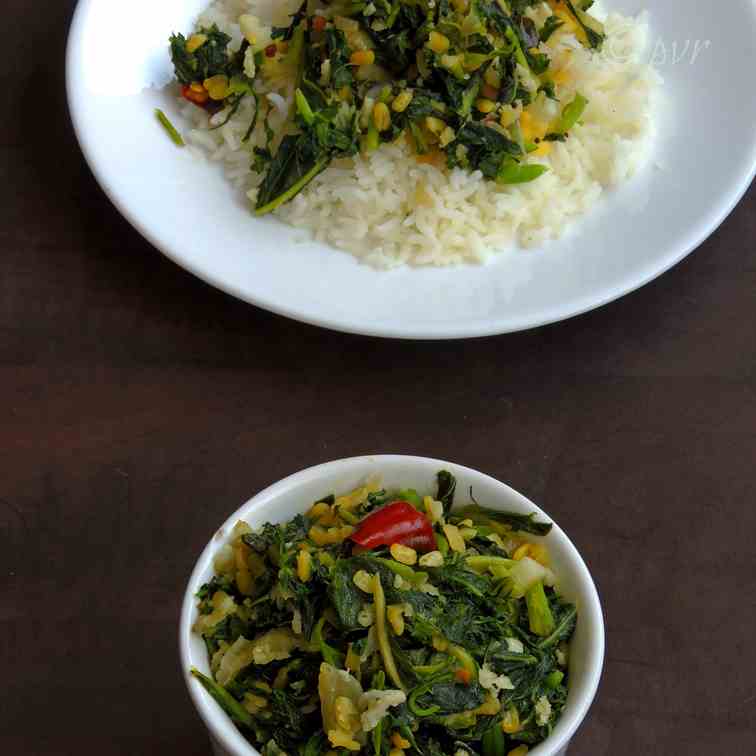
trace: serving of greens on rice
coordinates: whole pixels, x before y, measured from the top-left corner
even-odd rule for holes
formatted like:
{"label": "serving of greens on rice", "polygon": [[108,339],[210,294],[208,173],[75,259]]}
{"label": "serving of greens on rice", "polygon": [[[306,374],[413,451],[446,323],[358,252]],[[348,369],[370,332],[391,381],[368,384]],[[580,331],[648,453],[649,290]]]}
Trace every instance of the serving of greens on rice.
{"label": "serving of greens on rice", "polygon": [[[529,106],[539,93],[559,102],[549,56],[537,48],[569,21],[590,48],[599,48],[604,41],[603,26],[584,11],[594,0],[551,0],[554,11],[539,27],[525,11],[542,0],[473,0],[338,2],[322,5],[304,0],[287,27],[270,29],[270,43],[255,16],[241,16],[239,21],[244,40],[236,53],[226,51],[231,38],[216,27],[200,28],[187,40],[181,34],[171,37],[172,61],[185,98],[203,107],[230,108],[229,118],[245,97],[258,97],[255,81],[269,59],[294,86],[294,104],[288,121],[277,131],[268,130],[266,146],[255,148],[254,170],[264,174],[256,199],[256,214],[264,214],[291,200],[334,160],[377,149],[381,143],[406,138],[417,155],[444,161],[447,166],[480,171],[485,178],[503,185],[531,182],[547,171],[546,165],[525,163],[527,154],[541,152],[540,141],[565,141],[588,103],[578,91],[541,135],[534,136]],[[257,108],[244,139],[250,138],[260,112]]]}
{"label": "serving of greens on rice", "polygon": [[546,547],[538,540],[552,528],[530,516],[490,510],[474,502],[453,511],[456,481],[450,473],[441,470],[434,495],[422,495],[411,489],[388,492],[372,482],[344,496],[327,495],[289,522],[253,529],[241,520],[214,558],[214,576],[197,593],[199,614],[194,627],[206,644],[211,677],[192,669],[192,673],[263,756],[316,756],[320,754],[520,756],[549,736],[566,703],[568,643],[576,626],[576,608],[558,594]]}
{"label": "serving of greens on rice", "polygon": [[650,98],[655,84],[651,69],[640,62],[644,25],[614,14],[600,22],[588,10],[593,0],[347,0],[216,0],[198,20],[193,33],[172,35],[170,51],[191,127],[185,142],[224,165],[228,177],[247,193],[257,215],[272,213],[378,265],[445,263],[484,258],[509,241],[533,243],[560,234],[567,218],[590,207],[601,188],[628,176],[640,160],[638,150],[649,131]]}

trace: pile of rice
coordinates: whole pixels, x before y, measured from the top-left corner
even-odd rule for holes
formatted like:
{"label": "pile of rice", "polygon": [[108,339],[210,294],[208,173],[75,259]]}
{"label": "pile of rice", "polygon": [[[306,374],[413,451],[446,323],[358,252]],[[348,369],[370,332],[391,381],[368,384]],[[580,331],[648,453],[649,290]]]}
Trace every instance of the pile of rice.
{"label": "pile of rice", "polygon": [[[403,265],[451,265],[467,262],[483,262],[514,243],[529,248],[559,237],[572,219],[592,208],[604,190],[628,179],[649,156],[660,77],[647,61],[648,24],[645,12],[635,19],[615,13],[604,14],[597,4],[591,12],[605,22],[607,39],[600,54],[585,49],[572,35],[558,34],[548,47],[554,69],[568,71],[570,86],[590,99],[580,126],[573,129],[566,143],[555,143],[549,156],[538,159],[551,170],[530,184],[501,187],[483,178],[479,171],[451,170],[417,162],[403,138],[368,155],[335,162],[294,199],[275,212],[282,221],[310,232],[315,239],[347,251],[374,267],[387,268]],[[240,142],[254,114],[254,98],[246,98],[236,115],[222,129],[208,130],[225,117],[223,112],[209,119],[203,110],[184,102],[183,113],[191,125],[186,137],[191,148],[223,165],[227,178],[254,201],[260,177],[250,170],[252,146],[265,143],[261,123],[249,143]],[[299,4],[299,0],[217,0],[199,18],[200,25],[216,24],[232,37],[232,46],[238,48],[242,36],[236,21],[241,13],[251,13],[277,26],[287,25],[287,17]],[[292,102],[274,94],[269,99],[281,110],[270,120],[274,129]],[[546,4],[534,12],[539,21],[551,14]]]}

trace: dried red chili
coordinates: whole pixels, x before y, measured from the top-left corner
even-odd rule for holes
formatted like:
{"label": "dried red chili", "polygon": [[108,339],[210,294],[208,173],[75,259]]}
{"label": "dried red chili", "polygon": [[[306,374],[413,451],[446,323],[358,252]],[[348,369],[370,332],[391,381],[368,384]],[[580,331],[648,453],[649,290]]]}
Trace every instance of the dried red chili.
{"label": "dried red chili", "polygon": [[369,549],[384,545],[400,544],[408,546],[424,553],[437,548],[431,521],[406,501],[396,501],[374,512],[359,523],[351,538],[354,542],[363,547]]}

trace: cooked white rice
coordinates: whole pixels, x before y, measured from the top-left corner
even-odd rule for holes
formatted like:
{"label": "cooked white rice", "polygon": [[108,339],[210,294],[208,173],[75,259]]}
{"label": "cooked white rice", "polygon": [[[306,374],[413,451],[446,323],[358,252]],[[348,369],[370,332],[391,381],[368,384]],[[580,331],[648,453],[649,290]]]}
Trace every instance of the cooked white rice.
{"label": "cooked white rice", "polygon": [[[315,239],[347,251],[375,267],[388,268],[400,265],[445,265],[485,261],[509,246],[533,247],[560,236],[571,220],[593,207],[604,191],[629,178],[648,157],[653,131],[656,96],[661,78],[647,62],[648,24],[645,12],[635,19],[615,13],[603,14],[597,3],[591,11],[604,21],[608,38],[600,54],[587,50],[570,34],[558,34],[548,49],[554,69],[569,71],[568,89],[579,91],[590,100],[580,125],[573,129],[567,142],[554,144],[549,156],[536,159],[551,169],[533,183],[502,187],[484,179],[479,171],[450,170],[417,162],[402,138],[364,157],[336,161],[300,194],[275,212],[281,220],[310,232]],[[249,169],[252,146],[264,143],[261,124],[248,144],[241,141],[254,114],[254,99],[246,97],[236,115],[224,127],[210,132],[213,123],[201,109],[186,103],[182,111],[192,125],[186,137],[191,147],[223,165],[227,178],[254,201],[260,177]],[[275,25],[285,25],[288,14],[299,5],[299,0],[217,0],[198,20],[205,25],[215,23],[233,38],[232,46],[238,47],[242,36],[236,21],[241,13],[251,13]],[[541,97],[535,106],[544,108],[544,120],[555,117],[560,106]],[[283,120],[291,99],[271,97],[282,112],[270,122],[274,127]],[[535,11],[541,20],[551,13],[546,5]],[[223,112],[214,117],[215,124],[224,118]]]}

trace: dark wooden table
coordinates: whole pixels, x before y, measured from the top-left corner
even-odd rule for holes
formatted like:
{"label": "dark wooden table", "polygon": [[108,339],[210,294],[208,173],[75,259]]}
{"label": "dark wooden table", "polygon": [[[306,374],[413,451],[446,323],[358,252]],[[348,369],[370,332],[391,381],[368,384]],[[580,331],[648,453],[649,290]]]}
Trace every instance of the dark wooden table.
{"label": "dark wooden table", "polygon": [[400,343],[334,334],[279,318],[229,298],[194,279],[153,250],[111,207],[84,165],[68,120],[63,91],[62,46],[73,4],[6,2],[4,114],[0,127],[0,606],[0,753],[17,755],[207,754],[205,734],[184,690],[176,645],[178,607],[192,563],[215,525],[259,488],[307,465],[364,452],[414,453],[451,459],[486,471],[531,496],[566,526],[594,572],[605,605],[608,657],[598,699],[572,748],[580,756],[755,754],[756,590],[756,190],[751,191],[723,227],[693,256],[645,289],[588,316],[526,334],[455,343]]}

